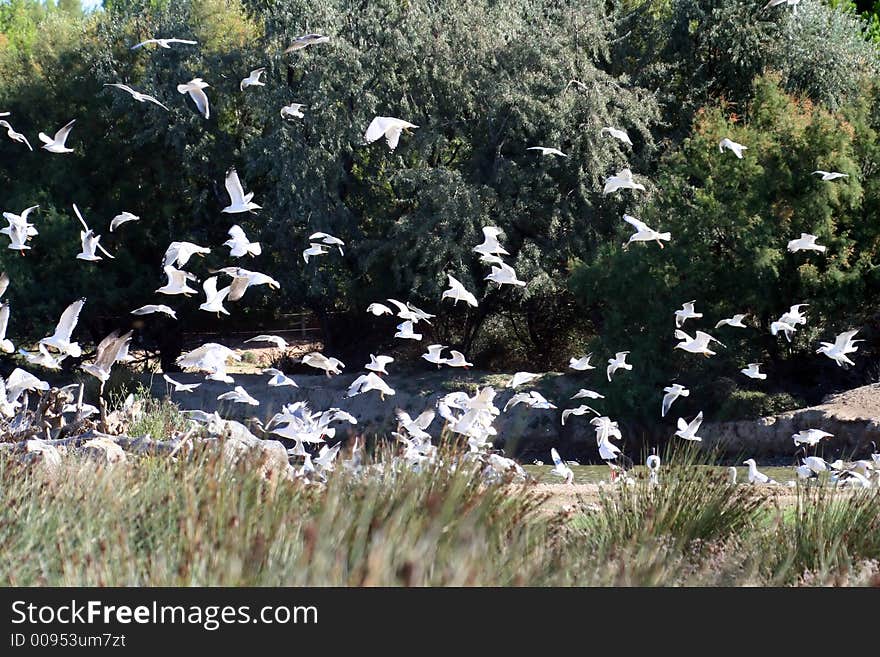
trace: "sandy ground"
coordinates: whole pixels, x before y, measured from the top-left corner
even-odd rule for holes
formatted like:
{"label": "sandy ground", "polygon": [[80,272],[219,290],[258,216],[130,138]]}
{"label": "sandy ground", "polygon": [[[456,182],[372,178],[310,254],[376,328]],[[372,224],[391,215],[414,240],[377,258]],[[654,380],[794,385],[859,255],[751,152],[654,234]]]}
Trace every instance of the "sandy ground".
{"label": "sandy ground", "polygon": [[880,384],[872,384],[829,396],[823,402],[814,408],[831,412],[836,416],[842,419],[880,418]]}

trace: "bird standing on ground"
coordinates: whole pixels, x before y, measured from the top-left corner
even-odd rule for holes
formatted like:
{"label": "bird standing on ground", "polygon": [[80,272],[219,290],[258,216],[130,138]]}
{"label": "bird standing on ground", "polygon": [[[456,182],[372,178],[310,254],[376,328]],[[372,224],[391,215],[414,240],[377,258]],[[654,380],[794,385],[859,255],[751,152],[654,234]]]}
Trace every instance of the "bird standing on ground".
{"label": "bird standing on ground", "polygon": [[566,484],[573,484],[574,475],[573,471],[563,462],[555,448],[551,448],[551,457],[554,463],[554,467],[551,471],[551,474],[565,478],[564,479]]}

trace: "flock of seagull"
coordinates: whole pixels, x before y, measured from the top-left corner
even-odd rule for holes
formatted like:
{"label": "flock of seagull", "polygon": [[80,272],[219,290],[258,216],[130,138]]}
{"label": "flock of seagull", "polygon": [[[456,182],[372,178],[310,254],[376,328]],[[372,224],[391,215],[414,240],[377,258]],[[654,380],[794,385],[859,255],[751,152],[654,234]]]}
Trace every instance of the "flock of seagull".
{"label": "flock of seagull", "polygon": [[[513,393],[500,410],[495,403],[497,392],[491,385],[480,388],[472,396],[460,391],[446,394],[415,418],[397,409],[398,430],[392,434],[403,446],[402,460],[415,467],[438,456],[427,430],[439,414],[449,432],[466,437],[470,454],[484,462],[487,477],[526,476],[522,466],[493,449],[494,419],[520,405],[533,409],[558,408],[537,390],[519,391],[541,375],[519,371],[505,385]],[[334,422],[357,423],[356,417],[337,407],[313,412],[304,401],[287,404],[261,428],[266,433],[295,441],[289,455],[304,458],[301,474],[306,480],[330,471],[340,445],[328,449],[326,439],[335,436]],[[214,271],[201,284],[205,299],[198,308],[206,312],[230,315],[224,303],[239,301],[250,287],[263,285],[279,290],[280,283],[267,274],[232,265]],[[181,368],[206,373],[206,378],[235,386],[217,400],[259,406],[259,401],[227,373],[227,363],[242,356],[222,344],[209,342],[181,355],[176,362]],[[84,351],[72,337],[86,300],[78,299],[65,308],[52,335],[39,340],[35,351],[18,350],[29,364],[58,371],[64,358],[80,358]],[[169,245],[161,261],[166,283],[155,291],[156,295],[189,297],[200,293],[188,284],[198,282],[196,275],[184,269],[192,259],[212,252],[210,247],[177,240]],[[613,441],[623,439],[618,423],[586,404],[561,410],[562,425],[571,417],[591,415],[600,458],[610,466],[612,481],[631,481],[617,462],[622,451]],[[834,470],[841,481],[870,486],[880,482],[880,454],[854,464],[830,463],[805,453],[796,470],[799,478],[811,478],[826,470]],[[471,249],[490,270],[484,279],[498,286],[526,287],[504,256],[510,255],[501,242],[502,230],[485,225],[482,242]],[[686,324],[703,318],[694,299],[673,312],[676,349],[710,358],[723,343],[705,331],[685,332]],[[408,302],[389,299],[368,305],[366,311],[376,317],[386,316],[399,318],[394,339],[422,341],[421,325],[436,317]],[[133,332],[114,331],[98,344],[93,362],[80,365],[83,371],[99,379],[102,393],[113,364],[131,359],[128,350]],[[5,381],[0,378],[0,413],[8,418],[28,403],[20,398],[31,390],[49,390],[49,384],[17,367]],[[395,358],[372,354],[362,373],[348,386],[347,397],[376,392],[382,400],[396,393],[383,378]],[[38,231],[30,216],[39,208],[36,204],[17,213],[3,212],[8,225],[0,231],[11,240],[8,248],[25,254]],[[401,136],[419,126],[393,116],[376,116],[364,131],[365,146],[383,138],[391,152],[397,148]],[[251,213],[262,208],[246,190],[234,167],[224,175],[229,204],[220,211],[225,214]],[[92,263],[113,258],[75,204],[71,207],[81,226],[81,251],[74,257]],[[310,235],[302,255],[307,266],[314,258],[344,255],[344,240],[319,230]],[[822,342],[817,351],[842,366],[854,364],[848,356],[857,351],[856,329],[839,334],[833,342]],[[430,344],[420,358],[438,367],[467,368],[473,366],[464,354],[441,344]],[[252,241],[238,223],[228,229],[229,258],[255,258],[262,253],[260,242]],[[671,233],[658,231],[626,213],[622,219],[634,229],[624,248],[636,242],[655,243],[661,248],[673,239]],[[177,92],[188,96],[204,119],[210,119],[209,83],[198,77],[177,86]],[[769,329],[774,336],[780,333],[788,340],[807,321],[803,303],[792,305]],[[439,303],[477,307],[480,300],[450,273]],[[52,136],[38,133],[44,151],[60,155],[75,152],[66,144],[75,124],[74,118]],[[646,190],[627,167],[606,178],[603,193]],[[346,366],[338,359],[316,351],[305,355],[301,362],[330,376],[341,374]],[[698,441],[703,411],[690,419],[678,417],[674,436],[685,441]],[[803,234],[786,245],[789,252],[825,253],[815,235]],[[607,360],[606,377],[609,382],[622,371],[633,371],[634,365],[627,362],[628,351],[620,351]],[[691,393],[683,384],[665,386],[660,415],[665,418],[676,400]],[[120,82],[104,85],[128,93],[135,101],[169,109],[162,101]],[[0,350],[8,354],[16,352],[6,334],[11,306],[0,303]],[[813,447],[831,435],[816,428],[793,435],[795,445]],[[264,370],[270,387],[298,387],[294,380],[276,367]],[[297,38],[284,54],[331,41],[326,35],[310,34]],[[197,45],[193,40],[154,37],[132,46],[132,51],[153,44],[166,50],[174,44]],[[162,314],[176,320],[176,310],[157,302],[130,311],[134,315]],[[266,68],[254,68],[238,85],[242,93],[267,84],[260,79]],[[715,329],[748,329],[744,313],[717,321]],[[125,210],[111,219],[108,231],[115,232],[141,217]],[[568,367],[577,372],[593,370],[592,353],[571,357]],[[554,473],[572,484],[575,475],[553,448]],[[741,159],[748,147],[725,137],[717,146]],[[632,142],[624,129],[606,125],[600,133],[630,146]],[[193,392],[199,383],[181,383],[164,373],[164,379],[174,393]],[[293,103],[279,110],[284,121],[303,117],[302,104]],[[659,481],[660,458],[653,452],[646,462],[652,483]],[[248,341],[267,343],[286,350],[286,340],[276,335],[260,335]],[[766,380],[760,363],[750,363],[740,372],[751,379]],[[33,150],[27,138],[2,119],[9,138]],[[772,483],[749,458],[749,482]],[[541,157],[568,157],[556,147],[530,146]],[[604,395],[583,387],[571,399],[603,400]],[[813,172],[828,184],[848,174],[819,170]],[[217,421],[220,416],[196,412],[189,414],[197,421]],[[314,461],[304,445],[323,445]],[[0,278],[0,298],[11,283],[5,273]],[[220,275],[230,279],[221,288]],[[771,0],[770,7],[786,0]]]}

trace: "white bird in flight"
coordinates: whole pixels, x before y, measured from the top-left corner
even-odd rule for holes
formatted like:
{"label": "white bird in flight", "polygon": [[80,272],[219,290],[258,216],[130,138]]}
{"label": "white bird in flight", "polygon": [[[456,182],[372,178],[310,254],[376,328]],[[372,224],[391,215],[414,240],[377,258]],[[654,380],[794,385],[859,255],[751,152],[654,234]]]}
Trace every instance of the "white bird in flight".
{"label": "white bird in flight", "polygon": [[199,309],[208,312],[217,313],[218,317],[220,313],[227,315],[231,314],[223,307],[223,302],[229,294],[231,287],[227,286],[218,291],[217,286],[218,276],[213,276],[203,281],[203,287],[206,297],[206,301],[199,306]]}
{"label": "white bird in flight", "polygon": [[252,202],[254,195],[253,191],[245,195],[242,184],[235,168],[231,168],[226,174],[225,183],[225,187],[230,197],[230,204],[222,209],[222,213],[234,213],[251,212],[262,207]]}
{"label": "white bird in flight", "polygon": [[295,381],[279,369],[270,367],[263,370],[261,373],[265,375],[268,374],[272,376],[268,382],[267,385],[271,387],[282,387],[289,386],[298,387]]}
{"label": "white bird in flight", "polygon": [[112,232],[121,225],[134,221],[138,221],[140,217],[129,212],[123,211],[112,219],[110,224],[109,231]]}
{"label": "white bird in flight", "polygon": [[633,144],[625,130],[607,126],[600,129],[600,134],[608,134],[617,139],[631,146],[634,145]]}
{"label": "white bird in flight", "polygon": [[396,395],[395,390],[390,387],[383,379],[373,372],[369,372],[356,378],[349,387],[346,396],[350,397],[368,392],[372,390],[378,391],[382,400],[387,395]]}
{"label": "white bird in flight", "polygon": [[172,386],[173,390],[172,391],[176,393],[179,392],[191,392],[201,385],[201,383],[187,384],[182,383],[175,380],[170,377],[166,374],[163,374],[163,378],[168,384]]}
{"label": "white bird in flight", "polygon": [[743,157],[742,151],[746,150],[749,148],[728,138],[724,138],[719,143],[719,152],[723,152],[725,148],[726,148],[735,154],[738,159],[742,159]]}
{"label": "white bird in flight", "polygon": [[280,111],[280,114],[283,119],[300,118],[304,118],[304,114],[301,109],[306,105],[299,103],[293,103],[282,107]]}
{"label": "white bird in flight", "polygon": [[833,434],[818,429],[810,428],[792,435],[793,441],[796,446],[807,445],[814,447],[823,439],[829,437],[833,437]]}
{"label": "white bird in flight", "polygon": [[310,242],[316,241],[328,246],[336,246],[341,254],[339,255],[345,255],[342,248],[345,244],[344,241],[334,236],[324,232],[316,232],[308,237]]}
{"label": "white bird in flight", "polygon": [[280,289],[280,283],[272,277],[257,271],[252,271],[239,267],[227,267],[217,270],[212,270],[212,273],[222,273],[232,277],[231,290],[228,297],[228,301],[236,301],[242,298],[247,289],[254,286],[267,285],[272,289]]}
{"label": "white bird in flight", "polygon": [[421,355],[421,358],[431,363],[436,364],[438,368],[447,361],[441,355],[442,351],[447,348],[445,345],[435,344],[433,345],[428,345],[426,353]]}
{"label": "white bird in flight", "polygon": [[482,227],[482,232],[484,236],[484,241],[471,250],[478,253],[485,257],[490,256],[510,255],[500,244],[498,237],[502,232],[499,228],[491,226]]}
{"label": "white bird in flight", "polygon": [[241,257],[245,255],[256,256],[260,255],[262,251],[261,246],[259,242],[250,242],[243,230],[239,225],[234,225],[228,230],[229,239],[222,244],[230,248],[230,256],[235,257]]}
{"label": "white bird in flight", "polygon": [[339,374],[346,365],[335,357],[327,357],[319,352],[311,352],[303,357],[301,362],[306,365],[323,370],[328,378],[333,374]]}
{"label": "white bird in flight", "polygon": [[810,250],[824,253],[826,250],[826,246],[816,244],[817,236],[805,233],[801,233],[800,238],[789,241],[787,245],[787,250],[792,253],[804,250]]}
{"label": "white bird in flight", "polygon": [[165,265],[163,270],[168,279],[166,284],[155,291],[157,293],[171,295],[182,294],[186,296],[197,294],[197,290],[191,288],[187,285],[187,281],[197,281],[196,276],[188,272],[177,269],[170,265]]}
{"label": "white bird in flight", "polygon": [[34,224],[29,223],[27,219],[31,212],[40,207],[38,204],[25,209],[19,214],[15,214],[11,212],[3,212],[3,217],[9,222],[9,226],[0,230],[1,233],[11,236],[14,229],[24,233],[29,238],[39,234]]}
{"label": "white bird in flight", "polygon": [[122,334],[118,331],[114,331],[103,339],[98,345],[94,362],[81,365],[82,370],[98,379],[101,383],[101,390],[102,394],[104,385],[109,378],[112,365],[122,359],[127,352],[130,339],[132,335],[132,331]]}
{"label": "white bird in flight", "polygon": [[189,260],[194,255],[198,255],[202,257],[207,254],[211,253],[211,249],[207,247],[203,247],[190,242],[175,241],[170,243],[163,257],[163,267],[174,265],[181,267],[185,266]]}
{"label": "white bird in flight", "polygon": [[257,406],[259,405],[259,401],[250,395],[242,386],[238,385],[231,391],[218,395],[217,400],[220,401],[228,400],[234,403],[244,403],[250,405]]}
{"label": "white bird in flight", "polygon": [[723,319],[716,323],[715,327],[716,329],[726,325],[728,326],[740,328],[747,328],[743,321],[747,314],[736,314],[731,318],[727,318]]}
{"label": "white bird in flight", "polygon": [[687,333],[677,329],[674,334],[674,338],[683,341],[673,347],[692,353],[699,353],[708,357],[716,354],[716,352],[710,350],[708,346],[710,342],[716,342],[722,347],[726,346],[710,335],[702,331],[697,331],[692,339]]}
{"label": "white bird in flight", "polygon": [[767,374],[759,371],[761,364],[759,363],[749,363],[747,368],[741,369],[740,372],[752,379],[759,379],[763,380],[767,378]]}
{"label": "white bird in flight", "polygon": [[131,311],[130,314],[137,315],[142,315],[158,313],[164,314],[174,319],[177,319],[176,312],[167,305],[159,304],[148,304]]}
{"label": "white bird in flight", "polygon": [[68,306],[63,312],[52,336],[41,339],[39,343],[55,349],[74,358],[78,358],[83,352],[77,342],[71,342],[72,334],[78,321],[81,310],[86,300],[85,298],[81,298]]}
{"label": "white bird in flight", "polygon": [[681,328],[687,319],[691,319],[702,318],[704,314],[695,312],[694,308],[695,300],[683,304],[682,309],[675,311],[675,321],[676,327]]}
{"label": "white bird in flight", "polygon": [[451,367],[459,367],[468,368],[473,366],[473,364],[467,361],[463,354],[461,352],[454,350],[450,351],[451,358],[444,360],[445,364]]}
{"label": "white bird in flight", "polygon": [[490,274],[483,278],[501,285],[511,285],[524,287],[527,283],[518,279],[515,270],[510,266],[502,262],[497,266],[492,265]]}
{"label": "white bird in flight", "polygon": [[660,248],[663,248],[662,241],[671,241],[671,233],[667,232],[661,233],[651,228],[643,222],[628,214],[624,214],[622,219],[634,227],[635,231],[630,237],[624,248],[628,247],[631,242],[643,242],[656,241]]}
{"label": "white bird in flight", "polygon": [[622,352],[617,352],[614,357],[608,359],[608,365],[606,369],[607,380],[610,382],[614,373],[619,369],[632,370],[633,366],[626,362],[626,356],[631,352],[627,351]]}
{"label": "white bird in flight", "polygon": [[267,334],[261,334],[243,341],[246,343],[257,342],[264,342],[274,344],[276,348],[283,350],[289,346],[286,340],[280,336]]}
{"label": "white bird in flight", "polygon": [[478,302],[474,294],[468,291],[463,284],[450,274],[447,274],[448,278],[448,283],[450,287],[442,293],[441,299],[452,298],[455,305],[460,301],[464,301],[469,305],[473,307],[478,307]]}
{"label": "white bird in flight", "polygon": [[590,364],[590,360],[593,354],[590,353],[579,358],[570,356],[569,367],[577,371],[583,371],[596,368]]}
{"label": "white bird in flight", "polygon": [[839,178],[844,178],[850,176],[848,174],[837,172],[820,170],[812,171],[812,175],[820,175],[823,181],[832,181]]}
{"label": "white bird in flight", "polygon": [[155,44],[166,49],[170,49],[172,43],[176,43],[194,45],[198,42],[194,40],[188,40],[176,38],[150,38],[135,45],[130,48],[132,50],[138,49],[149,44]]}
{"label": "white bird in flight", "polygon": [[7,329],[10,315],[10,308],[9,304],[0,304],[0,352],[7,353],[14,353],[15,349],[13,343],[6,336]]}
{"label": "white bird in flight", "polygon": [[515,389],[520,386],[530,382],[540,377],[542,375],[528,372],[516,372],[511,379],[507,382],[505,387]]}
{"label": "white bird in flight", "polygon": [[31,152],[33,150],[31,144],[23,134],[15,131],[9,122],[4,120],[0,120],[0,127],[6,128],[8,137],[13,141],[25,144]]}
{"label": "white bird in flight", "polygon": [[305,262],[308,263],[310,257],[313,257],[321,255],[325,255],[330,252],[325,245],[318,243],[311,243],[309,248],[303,250],[302,254]]}
{"label": "white bird in flight", "polygon": [[584,398],[597,399],[603,399],[606,397],[599,393],[592,390],[582,388],[569,399],[577,399]]}
{"label": "white bird in flight", "polygon": [[329,42],[331,37],[313,33],[297,37],[292,44],[282,53],[285,54],[305,48],[309,46]]}
{"label": "white bird in flight", "polygon": [[567,155],[557,148],[537,146],[529,147],[525,150],[533,150],[540,151],[542,155],[552,155],[564,157],[567,157]]}
{"label": "white bird in flight", "polygon": [[73,204],[73,208],[76,215],[85,230],[80,233],[82,250],[75,258],[90,261],[98,261],[104,259],[100,256],[96,255],[97,248],[112,260],[116,258],[100,245],[101,236],[95,234],[93,230],[89,228],[81,214],[76,204]]}
{"label": "white bird in flight", "polygon": [[664,388],[665,395],[662,400],[661,411],[661,417],[665,417],[669,409],[677,398],[689,396],[690,390],[678,383],[675,383]]}
{"label": "white bird in flight", "polygon": [[66,147],[66,141],[76,119],[73,119],[68,123],[57,131],[52,139],[41,131],[38,136],[43,143],[42,148],[53,153],[72,153],[73,149]]}
{"label": "white bird in flight", "polygon": [[645,190],[645,185],[635,182],[631,170],[627,168],[620,170],[616,175],[610,176],[606,178],[603,190],[603,196],[620,189]]}
{"label": "white bird in flight", "polygon": [[405,339],[422,340],[422,334],[413,332],[413,320],[407,320],[396,326],[397,331],[393,336],[397,338]]}
{"label": "white bird in flight", "polygon": [[551,457],[554,463],[554,467],[551,471],[551,474],[565,478],[564,479],[566,484],[573,484],[574,474],[570,468],[560,457],[556,449],[551,447]]}
{"label": "white bird in flight", "polygon": [[367,311],[377,317],[385,314],[394,315],[393,311],[387,306],[378,302],[374,302],[367,307]]}
{"label": "white bird in flight", "polygon": [[260,80],[260,76],[266,71],[265,67],[261,67],[251,71],[249,75],[241,80],[240,85],[240,90],[243,91],[250,86],[265,86],[265,83]]}
{"label": "white bird in flight", "polygon": [[600,413],[588,405],[580,405],[580,406],[570,409],[563,410],[561,416],[561,425],[565,425],[566,420],[570,415],[581,416],[591,412],[600,417]]}
{"label": "white bird in flight", "polygon": [[108,83],[103,85],[106,86],[114,87],[122,90],[130,94],[135,101],[142,103],[149,102],[161,107],[167,111],[170,109],[154,97],[137,91],[127,85],[119,83]]}
{"label": "white bird in flight", "polygon": [[689,423],[682,418],[679,418],[677,422],[677,431],[673,434],[685,440],[694,441],[702,441],[701,437],[696,435],[697,430],[698,431],[703,419],[703,414],[701,410],[696,417]]}
{"label": "white bird in flight", "polygon": [[854,366],[854,362],[846,355],[858,350],[854,343],[862,340],[852,340],[859,329],[855,329],[839,334],[836,338],[834,343],[820,342],[820,346],[815,353],[821,353],[832,359],[841,367],[845,364]]}
{"label": "white bird in flight", "polygon": [[370,362],[365,365],[365,369],[375,372],[378,374],[383,374],[388,375],[386,367],[390,363],[394,362],[394,358],[389,356],[383,355],[375,356],[374,354],[370,354]]}
{"label": "white bird in flight", "polygon": [[398,144],[401,133],[405,130],[415,129],[419,126],[397,118],[393,117],[376,116],[369,125],[365,134],[365,143],[370,144],[382,137],[384,137],[390,150],[394,151]]}
{"label": "white bird in flight", "polygon": [[207,96],[203,90],[210,86],[200,78],[193,78],[190,82],[183,84],[179,84],[177,87],[178,92],[182,94],[188,94],[195,104],[198,110],[203,116],[206,119],[210,118],[210,104]]}

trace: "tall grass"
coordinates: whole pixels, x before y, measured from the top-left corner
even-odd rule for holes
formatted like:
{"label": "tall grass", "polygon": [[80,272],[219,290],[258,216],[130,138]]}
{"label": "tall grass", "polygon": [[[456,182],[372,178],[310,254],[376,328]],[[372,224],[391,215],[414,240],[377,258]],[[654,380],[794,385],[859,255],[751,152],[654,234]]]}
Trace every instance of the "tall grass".
{"label": "tall grass", "polygon": [[340,467],[324,487],[260,475],[259,462],[226,463],[215,448],[207,447],[181,458],[136,457],[112,466],[68,455],[55,475],[0,455],[0,585],[234,585],[282,586],[313,585],[464,585],[701,585],[867,583],[875,576],[880,547],[877,494],[832,495],[831,491],[799,490],[797,505],[785,515],[747,485],[729,486],[722,475],[681,462],[663,468],[660,487],[642,481],[602,493],[596,502],[586,500],[577,510],[547,513],[543,497],[524,484],[484,484],[477,464],[416,470],[392,467],[379,449],[369,477],[355,477]]}

